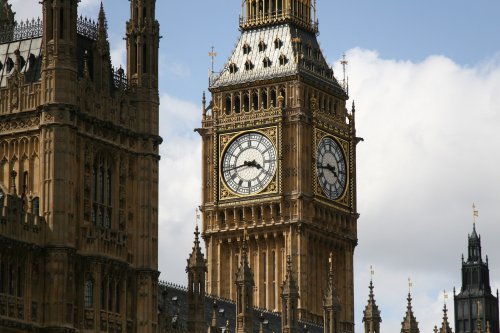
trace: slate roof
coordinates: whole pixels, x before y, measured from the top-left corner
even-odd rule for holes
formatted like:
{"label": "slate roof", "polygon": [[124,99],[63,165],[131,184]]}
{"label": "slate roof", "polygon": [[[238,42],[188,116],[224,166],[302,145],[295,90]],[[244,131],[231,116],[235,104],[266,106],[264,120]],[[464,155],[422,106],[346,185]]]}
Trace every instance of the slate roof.
{"label": "slate roof", "polygon": [[7,87],[7,79],[14,71],[16,60],[15,50],[19,50],[21,62],[19,70],[21,73],[25,74],[25,82],[37,82],[40,78],[40,73],[42,45],[42,37],[36,37],[36,38],[14,41],[8,43],[0,44],[0,87]]}
{"label": "slate roof", "polygon": [[[172,317],[172,324],[182,331],[187,331],[188,300],[187,297],[187,288],[165,282],[159,283],[159,298],[161,311],[166,309],[167,315]],[[207,295],[205,303],[205,310],[207,329],[211,322],[214,302],[217,304],[218,318],[218,323],[223,333],[225,330],[226,322],[229,321],[229,326],[232,333],[236,326],[235,320],[236,316],[236,306],[235,302],[209,295]],[[271,312],[264,309],[254,308],[254,331],[258,333],[261,315],[269,322],[264,332],[281,332],[281,313]],[[308,333],[323,333],[323,327],[315,324],[299,321],[300,333],[303,327],[307,325]]]}
{"label": "slate roof", "polygon": [[210,88],[217,88],[262,80],[280,78],[300,74],[304,76],[311,76],[344,92],[333,75],[333,71],[325,60],[315,34],[297,28],[290,24],[281,24],[247,30],[243,31],[230,58],[220,73],[212,75],[210,82]]}

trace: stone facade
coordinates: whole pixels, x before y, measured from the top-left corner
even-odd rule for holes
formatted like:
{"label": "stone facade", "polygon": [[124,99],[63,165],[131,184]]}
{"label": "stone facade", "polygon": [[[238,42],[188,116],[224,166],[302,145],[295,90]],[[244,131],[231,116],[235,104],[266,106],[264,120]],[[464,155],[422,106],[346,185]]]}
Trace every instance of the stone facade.
{"label": "stone facade", "polygon": [[161,142],[158,132],[158,58],[159,26],[155,18],[155,0],[130,0],[131,16],[126,28],[128,62],[127,70],[112,68],[105,15],[102,6],[97,25],[78,17],[78,0],[45,0],[41,2],[44,19],[16,26],[6,13],[9,4],[1,0],[1,22],[5,24],[0,32],[0,267],[0,332],[157,332],[158,258],[158,147]]}
{"label": "stone facade", "polygon": [[356,169],[356,145],[360,139],[356,137],[354,107],[348,112],[346,105],[348,94],[345,82],[338,83],[323,55],[317,40],[317,23],[313,1],[245,1],[240,24],[241,36],[231,57],[220,73],[213,73],[210,80],[211,103],[204,105],[202,127],[198,129],[203,141],[203,170],[202,191],[203,233],[208,261],[207,286],[208,293],[233,300],[237,298],[236,276],[244,231],[248,234],[248,261],[255,275],[253,305],[273,311],[282,311],[280,288],[286,278],[287,256],[291,257],[296,282],[299,290],[298,313],[301,319],[323,323],[323,294],[328,285],[329,257],[333,252],[335,280],[342,307],[339,311],[338,327],[341,332],[354,332],[353,255],[357,240]]}

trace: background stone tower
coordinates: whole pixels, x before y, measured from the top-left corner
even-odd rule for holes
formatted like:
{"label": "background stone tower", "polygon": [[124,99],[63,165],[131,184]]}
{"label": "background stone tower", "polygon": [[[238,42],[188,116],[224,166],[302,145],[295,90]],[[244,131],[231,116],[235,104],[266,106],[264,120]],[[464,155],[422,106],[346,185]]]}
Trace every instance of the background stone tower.
{"label": "background stone tower", "polygon": [[[43,20],[32,23],[40,25],[25,33],[11,34],[21,40],[7,40],[0,57],[8,60],[0,75],[0,198],[0,218],[8,222],[0,226],[0,244],[11,244],[0,248],[0,308],[4,309],[0,332],[11,332],[11,327],[22,327],[27,331],[41,328],[46,333],[72,330],[137,332],[156,333],[157,319],[158,161],[159,157],[157,68],[159,29],[155,16],[155,1],[131,1],[131,19],[127,24],[128,62],[138,64],[131,73],[111,66],[105,14],[102,6],[97,24],[77,16],[78,0],[42,0]],[[24,25],[15,25],[13,29],[24,30]],[[0,1],[1,6],[9,6],[5,1]]]}
{"label": "background stone tower", "polygon": [[454,295],[455,329],[456,333],[472,332],[476,331],[479,323],[481,332],[485,332],[488,322],[492,333],[498,333],[499,326],[498,293],[496,297],[492,295],[491,290],[489,272],[488,259],[486,256],[486,262],[483,261],[481,251],[481,237],[477,234],[476,229],[474,224],[472,233],[468,237],[468,257],[466,262],[462,256],[462,286],[458,294]]}
{"label": "background stone tower", "polygon": [[349,113],[345,107],[348,96],[345,82],[338,83],[323,55],[317,40],[316,8],[312,0],[242,0],[242,15],[240,19],[241,36],[232,55],[220,73],[213,73],[210,80],[211,104],[203,110],[202,128],[198,130],[203,140],[203,235],[207,247],[208,271],[207,292],[235,300],[234,276],[238,266],[239,248],[244,227],[249,231],[249,261],[255,276],[254,304],[259,307],[281,311],[279,288],[285,279],[287,255],[291,256],[301,297],[298,304],[300,318],[322,322],[322,299],[327,283],[329,253],[334,253],[336,265],[335,283],[343,306],[339,318],[339,329],[344,332],[352,332],[354,323],[353,296],[353,254],[357,241],[356,177],[356,143],[354,109]]}

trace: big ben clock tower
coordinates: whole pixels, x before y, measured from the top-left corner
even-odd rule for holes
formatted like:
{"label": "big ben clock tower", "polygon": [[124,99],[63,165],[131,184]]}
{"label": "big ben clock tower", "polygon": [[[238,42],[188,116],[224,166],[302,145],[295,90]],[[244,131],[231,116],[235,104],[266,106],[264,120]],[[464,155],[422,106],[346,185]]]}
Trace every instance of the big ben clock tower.
{"label": "big ben clock tower", "polygon": [[203,231],[208,257],[207,292],[226,298],[236,299],[235,274],[239,266],[243,237],[247,237],[249,263],[254,274],[254,305],[281,312],[280,289],[286,276],[287,256],[291,257],[300,294],[299,312],[302,319],[320,322],[323,316],[323,297],[327,288],[330,268],[329,257],[333,257],[334,282],[341,304],[337,322],[342,332],[354,332],[353,285],[353,255],[357,240],[356,178],[356,143],[354,108],[349,113],[346,108],[347,91],[338,83],[324,57],[317,41],[318,29],[315,4],[310,0],[244,0],[240,22],[241,35],[233,53],[220,73],[212,75],[210,80],[211,104],[203,107],[202,128],[198,130],[203,139]]}

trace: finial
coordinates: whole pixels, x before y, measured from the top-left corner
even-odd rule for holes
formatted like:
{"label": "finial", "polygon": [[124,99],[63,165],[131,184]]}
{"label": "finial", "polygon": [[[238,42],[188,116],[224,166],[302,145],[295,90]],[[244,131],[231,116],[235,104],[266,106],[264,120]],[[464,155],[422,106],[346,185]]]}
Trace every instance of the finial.
{"label": "finial", "polygon": [[438,331],[438,329],[436,325],[435,324],[433,331],[435,332],[433,333],[437,333]]}
{"label": "finial", "polygon": [[354,114],[356,110],[355,106],[355,102],[353,99],[352,106],[352,113]]}
{"label": "finial", "polygon": [[473,204],[472,206],[473,210],[473,218],[474,228],[475,230],[476,218],[478,218],[479,214],[479,212],[480,211],[476,210],[476,207],[474,203]]}
{"label": "finial", "polygon": [[346,57],[346,55],[344,52],[342,60],[340,62],[343,68],[343,87],[345,91],[347,88],[346,71],[346,66],[348,65],[348,61]]}
{"label": "finial", "polygon": [[199,238],[200,233],[199,230],[199,223],[200,217],[199,210],[200,209],[196,208],[196,225],[194,234],[195,236],[195,247],[198,248],[200,243]]}
{"label": "finial", "polygon": [[17,195],[16,182],[17,172],[14,170],[12,170],[10,174],[11,179],[10,194],[13,195]]}
{"label": "finial", "polygon": [[411,290],[413,286],[413,283],[410,277],[409,276],[408,280],[409,295],[411,294]]}
{"label": "finial", "polygon": [[446,303],[448,299],[448,294],[445,289],[444,291],[443,289],[443,294],[444,306],[445,310],[446,308]]}
{"label": "finial", "polygon": [[208,53],[209,57],[211,57],[211,74],[215,73],[214,72],[214,69],[215,59],[217,55],[216,51],[215,53],[215,48],[213,45],[211,48],[211,52]]}

